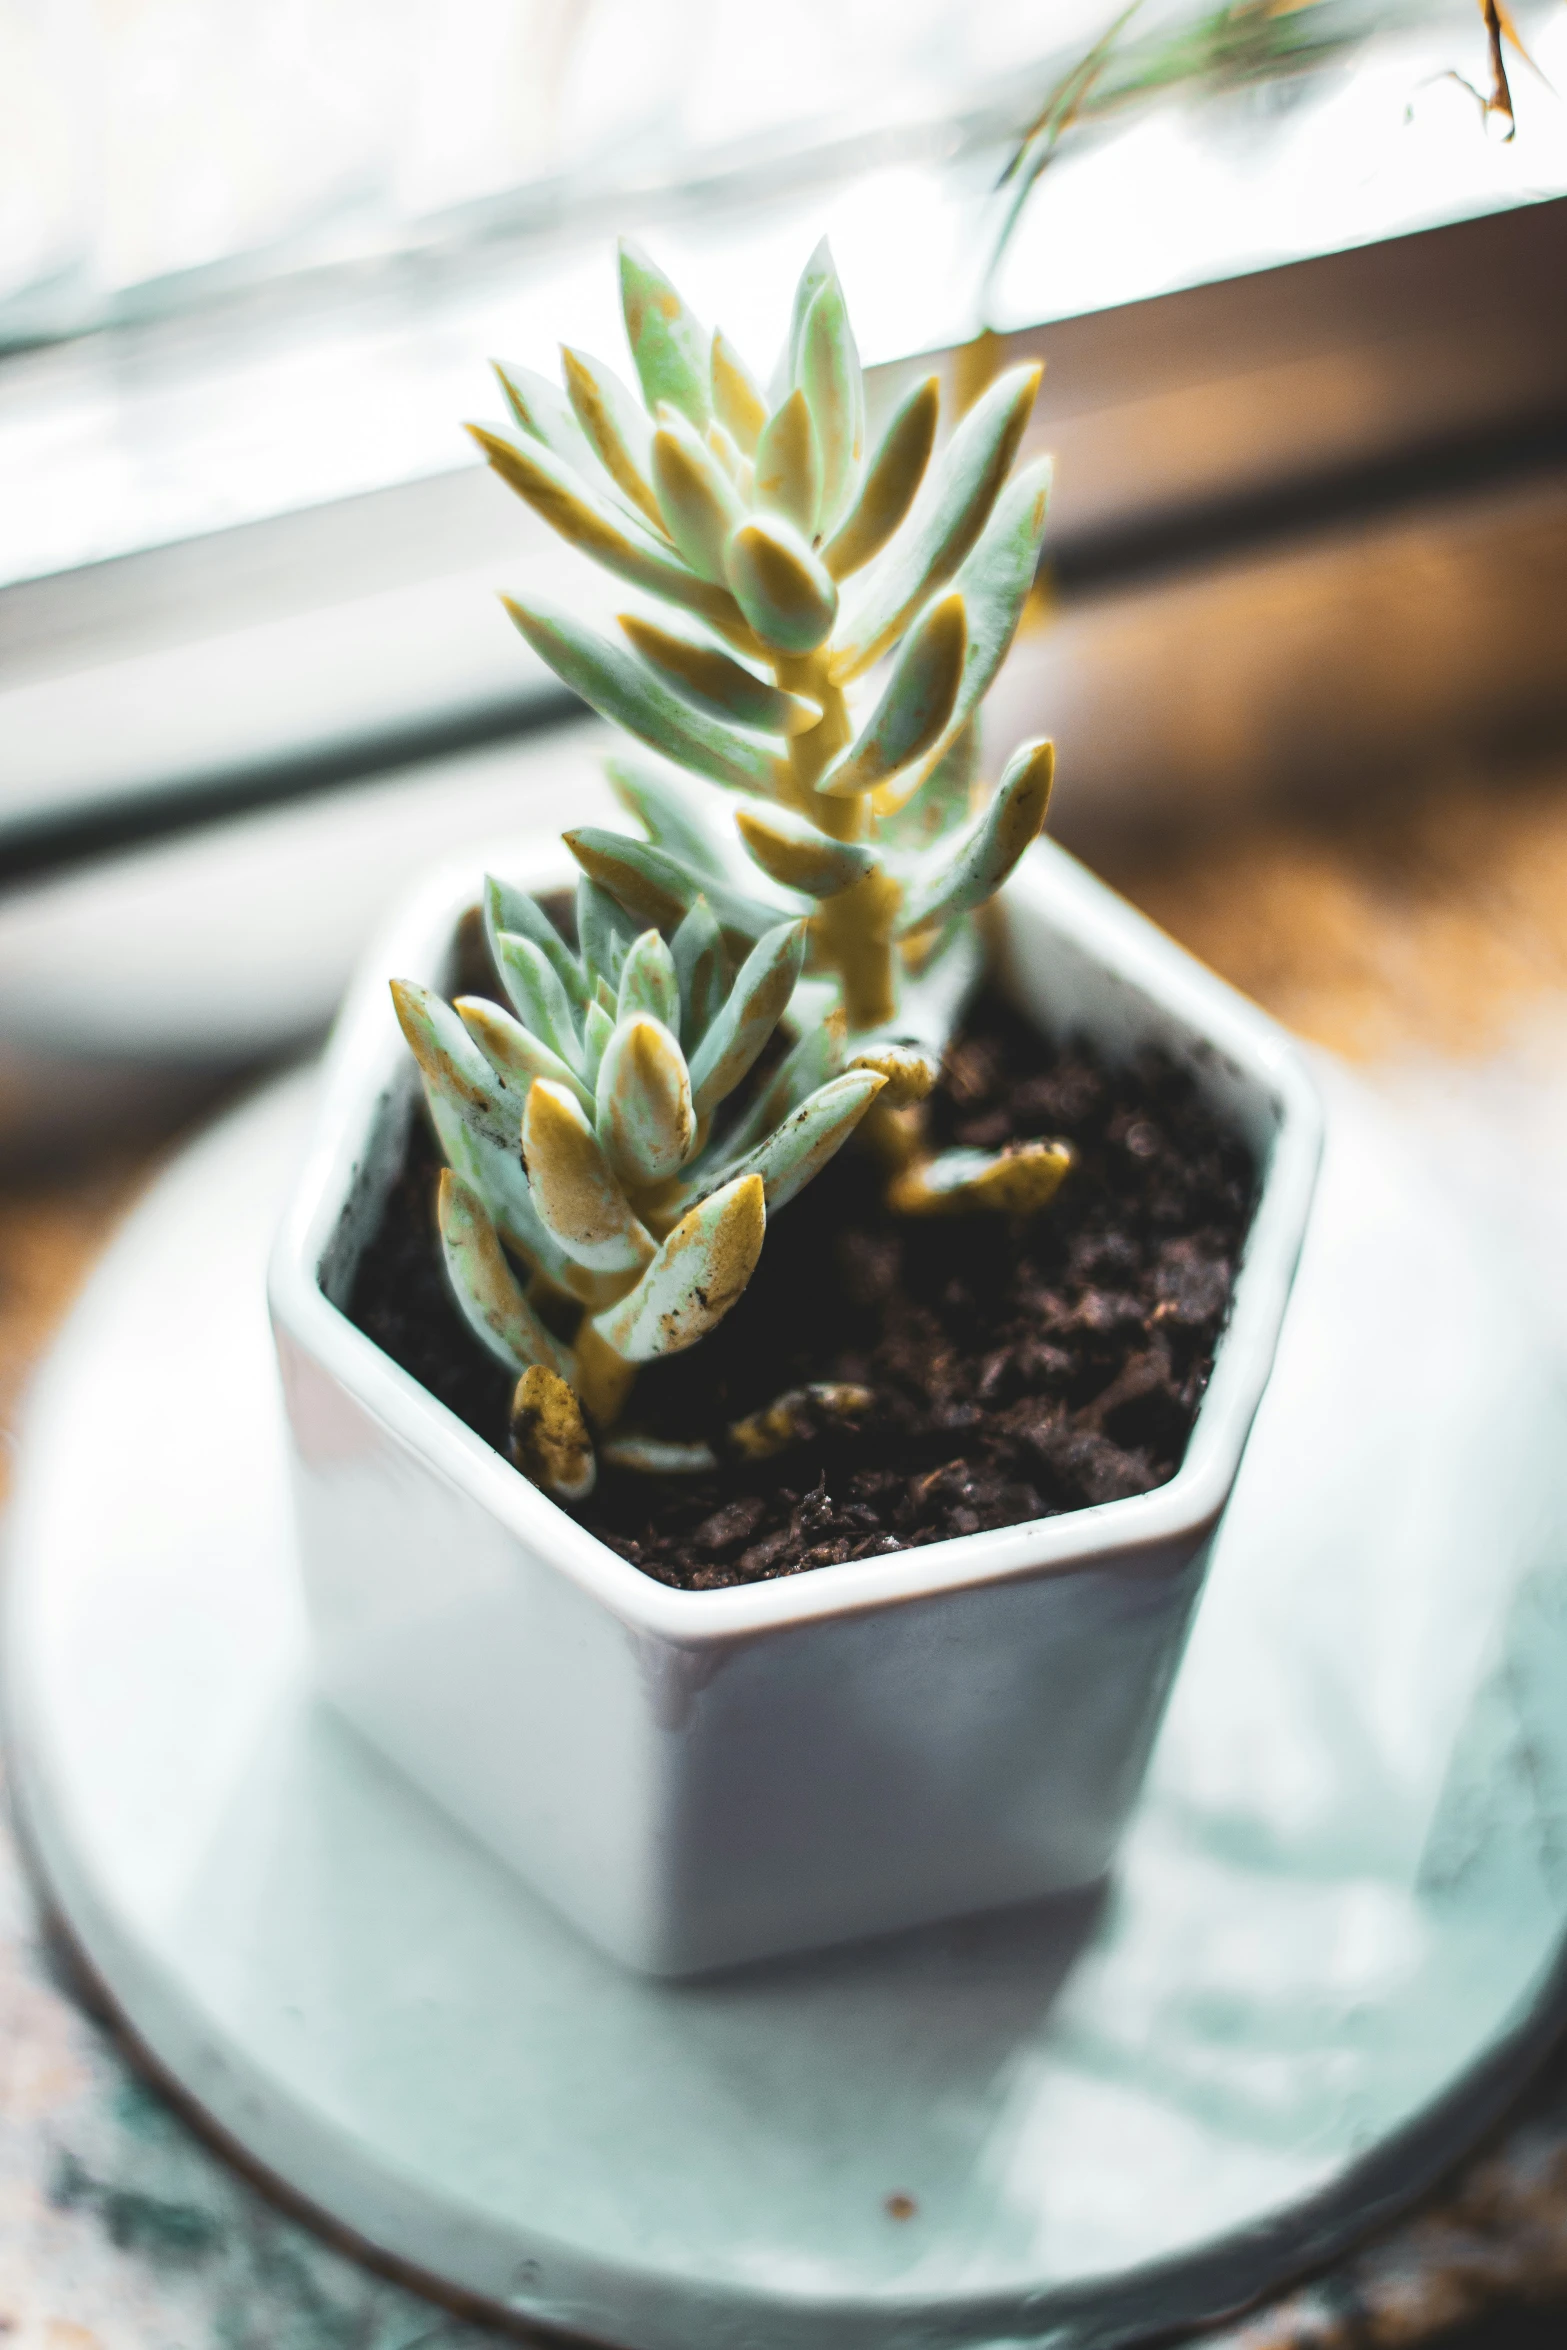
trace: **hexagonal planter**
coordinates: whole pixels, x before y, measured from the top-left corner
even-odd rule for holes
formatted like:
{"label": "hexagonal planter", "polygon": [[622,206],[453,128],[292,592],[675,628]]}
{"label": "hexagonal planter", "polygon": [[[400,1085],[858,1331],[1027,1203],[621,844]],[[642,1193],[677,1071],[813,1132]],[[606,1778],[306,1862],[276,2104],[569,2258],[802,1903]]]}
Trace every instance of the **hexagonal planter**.
{"label": "hexagonal planter", "polygon": [[[302,1562],[322,1688],[370,1741],[603,1948],[637,1970],[676,1976],[1082,1887],[1104,1875],[1137,1792],[1252,1420],[1270,1371],[1313,1192],[1322,1125],[1315,1089],[1294,1042],[1057,849],[1033,850],[999,899],[991,941],[996,977],[1047,1033],[1087,1032],[1113,1060],[1152,1042],[1176,1055],[1246,1140],[1262,1171],[1260,1196],[1207,1391],[1179,1472],[1160,1489],[1065,1515],[743,1587],[687,1593],[649,1579],[578,1526],[363,1335],[341,1310],[361,1248],[377,1221],[419,1094],[384,984],[394,970],[446,989],[479,866],[436,880],[384,934],[351,992],[327,1066],[317,1130],[273,1256],[271,1302],[287,1398]],[[509,877],[544,891],[568,879],[562,851],[534,842],[493,860]]]}

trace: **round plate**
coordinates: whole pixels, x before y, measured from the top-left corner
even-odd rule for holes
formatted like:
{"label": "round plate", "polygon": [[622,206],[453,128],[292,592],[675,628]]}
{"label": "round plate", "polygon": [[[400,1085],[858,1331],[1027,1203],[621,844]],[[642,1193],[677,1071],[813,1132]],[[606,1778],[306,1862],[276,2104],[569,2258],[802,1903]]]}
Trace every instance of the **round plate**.
{"label": "round plate", "polygon": [[338,2224],[443,2285],[637,2350],[1110,2343],[1220,2313],[1318,2258],[1423,2185],[1490,2119],[1550,2023],[1567,1906],[1567,1629],[1560,1403],[1552,1369],[1459,1217],[1360,1094],[1326,1071],[1332,1116],[1322,1191],[1283,1342],[1140,1809],[1109,1892],[681,1986],[632,1979],[590,1949],[313,1699],[294,1571],[279,1408],[262,1298],[262,1262],[308,1106],[302,1081],[262,1096],[201,1140],[153,1189],[104,1260],[37,1387],[12,1532],[10,1712],[23,1820],[63,1915],[144,2045],[230,2137]]}

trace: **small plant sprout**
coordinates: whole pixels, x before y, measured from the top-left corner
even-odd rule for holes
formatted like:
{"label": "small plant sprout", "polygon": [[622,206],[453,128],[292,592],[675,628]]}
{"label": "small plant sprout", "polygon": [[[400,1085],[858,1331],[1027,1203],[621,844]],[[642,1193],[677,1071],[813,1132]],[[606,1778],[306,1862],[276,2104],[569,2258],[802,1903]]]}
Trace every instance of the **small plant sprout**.
{"label": "small plant sprout", "polygon": [[[738,1116],[715,1132],[715,1116],[773,1038],[800,977],[808,926],[798,918],[776,920],[734,961],[716,912],[699,894],[665,940],[656,927],[641,928],[589,875],[577,889],[578,954],[571,952],[531,897],[490,879],[483,907],[490,952],[511,1006],[471,996],[450,1004],[415,982],[394,981],[393,996],[446,1160],[437,1214],[452,1290],[479,1340],[519,1377],[513,1407],[513,1455],[538,1484],[565,1500],[585,1497],[597,1470],[588,1424],[613,1429],[640,1364],[685,1349],[715,1326],[746,1287],[761,1251],[768,1213],[784,1205],[839,1148],[887,1081],[878,1070],[840,1068],[839,1023],[813,1029],[788,1051]],[[621,1438],[623,1465],[662,1471],[711,1465],[706,1449]],[[561,1308],[577,1320],[570,1342],[557,1335]]]}
{"label": "small plant sprout", "polygon": [[[662,1445],[616,1429],[637,1365],[693,1345],[729,1311],[756,1267],[768,1219],[862,1126],[886,1163],[896,1213],[1035,1212],[1051,1199],[1070,1162],[1064,1145],[930,1153],[921,1106],[984,960],[975,918],[1044,826],[1054,764],[1049,742],[1022,745],[989,795],[978,786],[977,719],[1032,587],[1046,514],[1048,463],[1013,470],[1040,370],[1020,365],[994,381],[937,451],[938,381],[930,376],[905,395],[868,451],[862,369],[826,244],[805,267],[776,381],[766,397],[723,334],[707,334],[657,267],[628,246],[620,259],[625,322],[641,398],[596,358],[564,351],[565,391],[523,368],[498,369],[512,426],[471,428],[492,469],[565,539],[633,593],[602,627],[538,596],[504,599],[517,628],[554,672],[645,750],[613,759],[610,779],[640,834],[585,827],[565,834],[580,870],[575,953],[530,898],[493,880],[486,886],[485,929],[510,1009],[396,983],[397,1004],[447,1160],[440,1205],[442,1243],[457,1298],[481,1340],[518,1373],[513,1454],[537,1483],[566,1500],[591,1490],[596,1428],[605,1458],[653,1472],[711,1465],[706,1445]],[[798,1390],[730,1435],[741,1454],[774,1450],[799,1418],[861,1408],[860,1390]],[[718,1114],[782,1026],[786,1046],[726,1117]]]}

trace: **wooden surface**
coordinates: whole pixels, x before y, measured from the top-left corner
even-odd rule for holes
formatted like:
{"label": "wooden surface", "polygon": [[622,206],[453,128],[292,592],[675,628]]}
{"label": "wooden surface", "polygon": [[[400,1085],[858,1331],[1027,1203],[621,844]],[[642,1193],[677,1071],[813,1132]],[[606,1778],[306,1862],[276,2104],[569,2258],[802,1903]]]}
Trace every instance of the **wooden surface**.
{"label": "wooden surface", "polygon": [[[1506,783],[1460,780],[1329,828],[1298,818],[1261,820],[1160,854],[1109,860],[1107,875],[1166,928],[1303,1035],[1359,1062],[1422,1117],[1439,1145],[1463,1159],[1462,1137],[1476,1135],[1477,1182],[1504,1156],[1523,1176],[1522,1201],[1555,1199],[1567,1136],[1567,764]],[[282,2210],[204,2144],[148,2083],[47,1944],[15,1849],[0,1839],[0,2350],[473,2350],[501,2339],[373,2274]],[[1459,2321],[1484,2321],[1476,2342],[1567,2340],[1567,2063],[1556,2063],[1433,2207],[1372,2243],[1336,2273],[1211,2339],[1229,2350],[1373,2350],[1428,2342]],[[0,1481],[5,1477],[24,1380],[113,1223],[177,1137],[154,1151],[0,1177]]]}

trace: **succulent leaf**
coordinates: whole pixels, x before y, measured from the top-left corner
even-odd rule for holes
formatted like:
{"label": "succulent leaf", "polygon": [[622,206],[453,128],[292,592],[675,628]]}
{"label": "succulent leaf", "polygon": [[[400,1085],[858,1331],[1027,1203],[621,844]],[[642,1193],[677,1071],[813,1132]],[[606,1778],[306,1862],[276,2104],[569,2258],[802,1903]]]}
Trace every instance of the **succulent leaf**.
{"label": "succulent leaf", "polygon": [[698,896],[676,930],[670,947],[679,982],[682,1010],[678,1033],[688,1054],[705,1034],[721,1006],[732,975],[724,951],[722,933],[705,896]]}
{"label": "succulent leaf", "polygon": [[818,899],[829,898],[878,867],[877,851],[866,845],[841,841],[824,834],[806,818],[779,806],[745,806],[736,811],[736,828],[749,854],[765,874],[782,885]]}
{"label": "succulent leaf", "polygon": [[708,387],[710,354],[708,337],[664,273],[631,240],[622,240],[620,248],[621,294],[626,331],[646,407],[655,413],[660,402],[669,402],[698,429],[704,431],[712,413]]}
{"label": "succulent leaf", "polygon": [[756,1093],[723,1144],[725,1157],[742,1157],[769,1132],[789,1117],[809,1096],[842,1071],[844,1064],[844,1022],[840,1012],[809,1025],[791,1050]]}
{"label": "succulent leaf", "polygon": [[905,535],[864,582],[852,606],[846,610],[833,658],[834,676],[843,683],[863,673],[885,652],[933,590],[949,578],[978,539],[1016,455],[1041,374],[1038,364],[1011,368],[992,385],[956,427]]}
{"label": "succulent leaf", "polygon": [[685,1350],[718,1324],[742,1294],[758,1261],[765,1233],[766,1213],[763,1179],[753,1174],[736,1179],[692,1208],[671,1231],[633,1289],[620,1302],[594,1317],[596,1334],[627,1361],[643,1362]]}
{"label": "succulent leaf", "polygon": [[604,1459],[609,1465],[644,1475],[660,1476],[709,1474],[719,1468],[718,1458],[706,1442],[683,1442],[655,1437],[644,1433],[624,1432],[604,1444]]}
{"label": "succulent leaf", "polygon": [[578,1295],[570,1259],[545,1227],[535,1207],[522,1163],[519,1131],[515,1144],[498,1145],[465,1123],[445,1096],[427,1080],[425,1089],[430,1118],[448,1166],[475,1190],[506,1243],[556,1287]]}
{"label": "succulent leaf", "polygon": [[568,1090],[541,1078],[531,1086],[522,1125],[522,1145],[531,1194],[545,1226],[576,1261],[593,1271],[611,1273],[640,1270],[654,1255],[654,1244],[636,1216],[586,1113]]}
{"label": "succulent leaf", "polygon": [[956,841],[937,848],[907,887],[898,928],[905,935],[969,912],[995,894],[1042,829],[1047,814],[1054,773],[1054,746],[1048,740],[1022,746],[1013,756],[990,803]]}
{"label": "succulent leaf", "polygon": [[695,433],[685,418],[666,404],[650,445],[653,483],[669,535],[691,569],[712,582],[723,582],[726,547],[731,534],[745,516],[738,489],[704,440]]}
{"label": "succulent leaf", "polygon": [[783,380],[779,388],[779,396],[799,382],[801,357],[807,320],[817,295],[835,274],[829,240],[824,236],[811,254],[797,283],[792,305],[789,333],[781,364]]}
{"label": "succulent leaf", "polygon": [[596,1483],[596,1462],[592,1442],[578,1400],[564,1378],[546,1365],[536,1364],[524,1371],[513,1395],[510,1419],[510,1446],[514,1462],[536,1484],[558,1499],[570,1502],[586,1499]]}
{"label": "succulent leaf", "polygon": [[1019,1143],[999,1152],[957,1149],[918,1161],[899,1173],[888,1188],[888,1202],[899,1214],[935,1215],[971,1212],[978,1209],[1018,1216],[1034,1214],[1050,1202],[1074,1162],[1070,1148],[1064,1144],[1043,1141]]}
{"label": "succulent leaf", "polygon": [[[928,850],[965,820],[974,805],[974,787],[978,769],[978,726],[973,719],[953,733],[933,759],[919,763],[919,781],[909,790],[904,777],[889,791],[874,791],[871,802],[877,839],[895,854]],[[896,798],[896,808],[886,804]]]}
{"label": "succulent leaf", "polygon": [[845,755],[819,779],[817,791],[833,798],[853,798],[927,754],[948,732],[962,682],[969,639],[966,606],[962,593],[953,589],[934,598],[905,637],[875,711]]}
{"label": "succulent leaf", "polygon": [[595,827],[580,827],[562,837],[584,871],[641,923],[673,932],[699,895],[706,898],[725,937],[756,941],[778,922],[778,907],[748,898],[712,875],[694,874],[675,857],[649,843]]}
{"label": "succulent leaf", "polygon": [[823,473],[820,441],[805,391],[797,386],[768,420],[755,451],[754,502],[765,511],[779,514],[809,539],[816,531],[823,490]]}
{"label": "succulent leaf", "polygon": [[814,1178],[844,1144],[886,1082],[882,1074],[858,1068],[834,1078],[815,1091],[761,1142],[726,1170],[727,1177],[755,1172],[762,1177],[767,1207],[770,1215],[785,1205]]}
{"label": "succulent leaf", "polygon": [[742,504],[748,503],[754,471],[725,426],[716,420],[709,425],[705,438],[707,446],[733,485],[740,491]]}
{"label": "succulent leaf", "polygon": [[622,806],[645,827],[652,843],[695,872],[725,878],[733,864],[726,808],[716,804],[706,786],[670,767],[650,767],[635,759],[615,758],[606,761],[605,772]]}
{"label": "succulent leaf", "polygon": [[494,876],[486,876],[482,900],[484,927],[491,958],[500,972],[496,941],[499,933],[508,932],[528,938],[545,955],[563,985],[574,1014],[580,1014],[586,1007],[590,990],[580,964],[532,895]]}
{"label": "succulent leaf", "polygon": [[618,503],[604,496],[546,445],[532,440],[516,442],[483,426],[467,427],[491,467],[559,535],[620,578],[722,625],[739,625],[739,612],[730,594],[690,570],[663,539],[657,538]]}
{"label": "succulent leaf", "polygon": [[809,730],[821,720],[821,705],[776,687],[714,645],[700,643],[632,614],[620,614],[619,624],[638,653],[666,676],[676,692],[702,710],[727,717],[744,726],[789,737]]}
{"label": "succulent leaf", "polygon": [[632,1187],[654,1186],[678,1172],[690,1150],[695,1132],[692,1092],[686,1060],[670,1027],[652,1014],[640,1011],[617,1022],[598,1072],[595,1125],[614,1169]]}
{"label": "succulent leaf", "polygon": [[979,708],[1010,648],[1035,579],[1048,506],[1051,469],[1048,458],[1028,467],[1003,491],[980,538],[953,580],[953,592],[963,595],[967,613],[968,637],[961,679],[947,725],[934,747],[911,769],[879,786],[874,804],[878,816],[893,815],[920,786]]}
{"label": "succulent leaf", "polygon": [[561,355],[567,392],[574,416],[588,445],[625,497],[662,533],[665,526],[651,478],[652,430],[646,413],[611,369],[590,356],[563,346]]}
{"label": "succulent leaf", "polygon": [[460,997],[453,1004],[468,1031],[498,1075],[524,1100],[534,1078],[544,1076],[574,1092],[585,1108],[591,1108],[593,1098],[570,1065],[547,1044],[499,1006],[485,998]]}
{"label": "succulent leaf", "polygon": [[496,960],[504,988],[522,1024],[572,1068],[580,1067],[581,1048],[566,991],[551,961],[530,939],[500,931],[495,940]]}
{"label": "succulent leaf", "polygon": [[515,1153],[523,1100],[496,1072],[467,1031],[457,1013],[429,989],[415,982],[393,979],[391,989],[398,1022],[428,1087],[437,1095],[463,1126],[499,1150]]}
{"label": "succulent leaf", "polygon": [[509,411],[523,433],[549,450],[569,468],[590,483],[595,481],[594,453],[575,416],[568,398],[547,378],[519,365],[496,362],[493,369]]}
{"label": "succulent leaf", "polygon": [[864,393],[860,362],[841,289],[835,271],[825,280],[812,301],[803,326],[795,380],[808,399],[821,449],[820,521],[823,529],[833,530],[858,489],[864,453]]}
{"label": "succulent leaf", "polygon": [[678,1026],[680,1006],[679,984],[671,951],[655,928],[640,934],[629,949],[622,971],[617,1004],[617,1018],[623,1021],[636,1012],[646,1012],[672,1030]]}
{"label": "succulent leaf", "polygon": [[939,379],[931,375],[913,389],[902,402],[890,422],[857,495],[837,531],[821,553],[824,565],[840,581],[867,563],[889,541],[908,514],[926,471],[933,448],[939,412]]}
{"label": "succulent leaf", "polygon": [[768,412],[765,400],[735,348],[720,331],[715,331],[711,351],[711,397],[713,410],[744,456],[753,455]]}
{"label": "succulent leaf", "polygon": [[657,673],[624,647],[601,635],[573,616],[536,598],[527,603],[505,596],[501,599],[517,628],[546,663],[591,706],[641,740],[711,779],[764,793],[775,789],[781,772],[777,756],[761,744],[697,710],[670,690]]}
{"label": "succulent leaf", "polygon": [[584,1021],[583,1056],[584,1075],[596,1090],[599,1071],[615,1029],[614,1013],[609,1004],[597,999],[590,1007]]}
{"label": "succulent leaf", "polygon": [[785,922],[768,931],[749,954],[726,1001],[693,1056],[691,1066],[692,1092],[698,1119],[705,1119],[748,1073],[786,1009],[802,966],[807,932],[804,922]]}
{"label": "succulent leaf", "polygon": [[454,1294],[466,1319],[490,1352],[516,1372],[539,1364],[558,1374],[569,1368],[569,1357],[529,1305],[506,1260],[496,1229],[477,1191],[448,1167],[441,1174],[438,1201],[438,1221],[444,1257]]}
{"label": "succulent leaf", "polygon": [[625,954],[641,927],[624,912],[616,900],[584,872],[578,879],[575,905],[577,933],[585,972],[591,973],[607,1010],[613,1011],[617,998],[619,977]]}
{"label": "succulent leaf", "polygon": [[872,1073],[883,1079],[885,1106],[902,1109],[924,1100],[932,1092],[940,1072],[939,1055],[909,1040],[863,1043],[854,1051],[850,1065],[854,1069]]}
{"label": "succulent leaf", "polygon": [[781,516],[755,515],[734,531],[727,551],[727,576],[734,598],[748,624],[765,644],[792,655],[813,651],[831,632],[838,608],[837,587],[807,541]]}
{"label": "succulent leaf", "polygon": [[768,1405],[731,1424],[726,1432],[731,1446],[746,1461],[765,1460],[817,1434],[823,1421],[851,1421],[870,1411],[876,1402],[873,1392],[860,1384],[844,1382],[814,1382],[783,1392]]}

